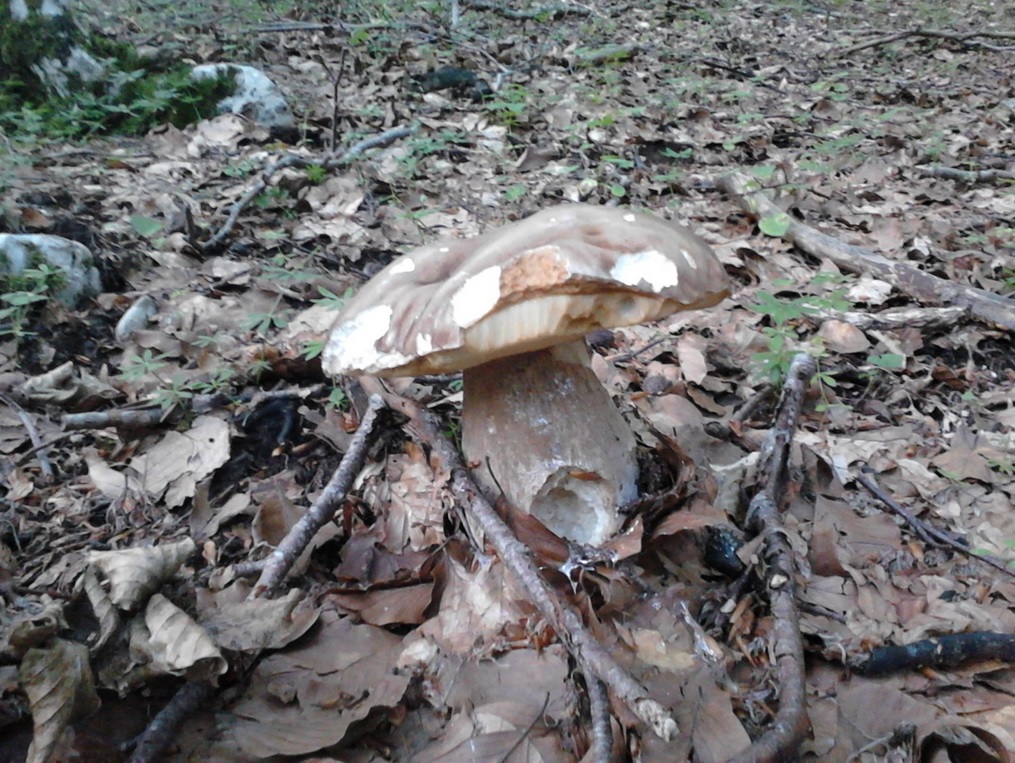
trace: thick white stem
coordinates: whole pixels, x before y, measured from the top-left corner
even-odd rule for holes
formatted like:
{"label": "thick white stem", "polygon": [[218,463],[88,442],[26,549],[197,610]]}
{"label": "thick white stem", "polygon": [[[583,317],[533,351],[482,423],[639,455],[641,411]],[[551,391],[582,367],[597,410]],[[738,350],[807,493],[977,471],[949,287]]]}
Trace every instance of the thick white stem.
{"label": "thick white stem", "polygon": [[500,486],[511,505],[535,516],[558,535],[586,544],[600,545],[619,529],[618,505],[636,498],[637,462],[634,435],[588,364],[589,354],[582,340],[547,349],[497,360],[465,371],[462,428],[463,450],[477,481],[495,499]]}

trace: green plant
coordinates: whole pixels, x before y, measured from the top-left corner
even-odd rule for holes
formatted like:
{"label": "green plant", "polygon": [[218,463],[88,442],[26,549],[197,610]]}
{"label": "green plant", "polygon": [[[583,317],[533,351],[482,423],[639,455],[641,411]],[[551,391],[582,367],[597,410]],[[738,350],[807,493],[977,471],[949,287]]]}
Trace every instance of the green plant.
{"label": "green plant", "polygon": [[14,341],[16,346],[25,339],[34,335],[27,327],[33,311],[43,303],[51,299],[54,293],[65,285],[66,279],[64,272],[43,262],[38,262],[34,266],[26,268],[20,275],[8,275],[0,278],[0,287],[3,291],[0,301],[5,306],[0,308],[0,336],[10,336]]}
{"label": "green plant", "polygon": [[9,79],[0,84],[0,108],[0,127],[15,136],[34,136],[68,140],[77,140],[108,133],[132,135],[143,133],[158,125],[168,123],[181,127],[216,113],[218,101],[234,92],[235,83],[228,72],[207,80],[193,80],[188,65],[166,72],[148,72],[135,60],[129,58],[114,63],[124,68],[112,70],[105,80],[77,88],[65,98],[43,98],[36,94],[19,97]]}
{"label": "green plant", "polygon": [[496,119],[509,127],[515,126],[522,121],[530,99],[530,94],[527,88],[517,83],[510,83],[499,90],[494,99],[484,105],[485,110]]}
{"label": "green plant", "polygon": [[[756,294],[754,303],[748,308],[769,318],[769,325],[762,328],[761,332],[766,340],[766,348],[754,354],[752,358],[760,375],[770,382],[778,384],[785,378],[794,355],[801,350],[800,330],[797,324],[801,319],[823,310],[845,310],[850,304],[845,298],[845,289],[839,288],[829,293],[817,295],[779,296],[779,292],[760,292]],[[820,274],[811,280],[810,287],[819,286],[830,282],[843,281],[844,277],[832,274]],[[822,357],[825,352],[820,340],[813,340],[803,347],[816,358]],[[834,380],[826,373],[822,381],[834,387]],[[781,287],[788,285],[784,282],[775,282],[772,286]]]}

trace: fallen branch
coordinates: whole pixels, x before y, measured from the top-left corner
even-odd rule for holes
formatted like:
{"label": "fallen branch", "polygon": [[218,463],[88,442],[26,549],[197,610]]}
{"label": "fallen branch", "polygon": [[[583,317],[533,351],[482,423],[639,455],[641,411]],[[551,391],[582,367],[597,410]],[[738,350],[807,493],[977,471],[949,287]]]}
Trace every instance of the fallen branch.
{"label": "fallen branch", "polygon": [[[270,556],[242,572],[249,573],[255,567],[260,570],[261,576],[248,595],[248,599],[269,596],[275,592],[296,560],[319,530],[334,514],[345,498],[364,462],[378,413],[384,406],[384,402],[379,396],[373,395],[345,454],[331,479],[311,508],[300,519]],[[177,729],[214,694],[215,688],[208,680],[184,684],[136,740],[136,747],[129,763],[154,763],[175,739]]]}
{"label": "fallen branch", "polygon": [[289,571],[320,529],[331,520],[344,501],[356,477],[362,468],[373,433],[378,412],[384,407],[383,398],[373,394],[355,435],[350,440],[347,450],[333,476],[315,502],[291,529],[266,560],[258,580],[249,593],[248,599],[272,596],[284,580]]}
{"label": "fallen branch", "polygon": [[134,408],[130,409],[114,409],[66,414],[62,422],[64,430],[93,430],[113,427],[134,430],[148,429],[158,426],[166,417],[166,412],[159,408]]}
{"label": "fallen branch", "polygon": [[994,50],[1000,49],[993,46],[989,46],[984,43],[976,42],[976,38],[1003,40],[1015,40],[1015,33],[997,32],[982,32],[958,33],[944,32],[933,30],[916,29],[903,31],[851,46],[833,55],[838,59],[866,49],[877,47],[908,38],[939,39],[955,42],[971,47],[982,47]]}
{"label": "fallen branch", "polygon": [[855,474],[854,478],[857,482],[894,513],[905,521],[927,545],[948,547],[969,558],[979,561],[1008,575],[1015,577],[1015,571],[1007,566],[1004,561],[991,555],[976,553],[965,543],[945,532],[923,522],[900,504],[864,474]]}
{"label": "fallen branch", "polygon": [[323,157],[312,157],[291,155],[278,160],[263,171],[257,181],[243,196],[232,205],[226,221],[216,233],[205,241],[199,242],[190,237],[188,243],[199,251],[206,252],[219,246],[230,234],[243,210],[260,194],[267,189],[271,178],[282,169],[293,167],[304,168],[315,165],[331,171],[352,161],[371,149],[386,146],[413,133],[413,128],[400,127],[390,129],[377,135],[354,144],[342,153],[334,152]]}
{"label": "fallen branch", "polygon": [[967,183],[990,182],[996,180],[1015,181],[1015,172],[991,168],[980,170],[964,170],[950,167],[936,166],[917,166],[915,169],[925,176],[954,180]]}
{"label": "fallen branch", "polygon": [[552,18],[557,16],[576,15],[586,16],[591,15],[591,11],[586,7],[562,4],[557,4],[522,10],[511,8],[508,4],[489,0],[465,0],[464,6],[473,10],[479,10],[492,12],[509,19],[520,20],[527,20],[545,17]]}
{"label": "fallen branch", "polygon": [[613,760],[612,751],[613,743],[612,724],[608,696],[605,685],[599,679],[586,675],[585,680],[588,695],[590,711],[591,744],[587,756],[582,759],[592,763],[609,763]]}
{"label": "fallen branch", "polygon": [[39,465],[41,477],[39,484],[47,485],[51,483],[55,474],[48,455],[48,444],[44,443],[32,418],[19,404],[4,394],[0,394],[0,402],[6,405],[17,414],[26,430],[33,446],[32,450],[36,455]]}
{"label": "fallen branch", "polygon": [[[788,227],[782,237],[813,256],[827,259],[844,269],[873,275],[889,283],[919,301],[967,308],[973,316],[984,322],[1001,326],[1009,330],[1015,330],[1015,301],[974,287],[958,284],[924,272],[906,263],[890,260],[866,248],[845,243],[790,218]],[[735,173],[722,177],[718,182],[718,187],[735,197],[746,211],[759,217],[765,217],[784,214],[783,210],[762,192],[755,181],[740,173]]]}
{"label": "fallen branch", "polygon": [[784,498],[791,441],[798,422],[801,402],[808,382],[817,370],[814,360],[808,354],[799,354],[792,361],[785,384],[776,422],[766,439],[758,466],[761,482],[760,488],[749,504],[746,523],[749,530],[763,537],[763,577],[774,622],[772,630],[772,648],[778,672],[779,708],[771,725],[747,750],[731,759],[729,763],[763,763],[795,759],[795,753],[809,728],[806,706],[803,647],[796,604],[796,572],[793,554],[782,524],[780,504]]}
{"label": "fallen branch", "polygon": [[[472,480],[455,448],[444,436],[436,419],[412,401],[384,391],[387,405],[410,418],[407,427],[412,435],[435,452],[451,473],[451,488],[457,499],[480,527],[504,564],[522,587],[528,599],[552,625],[555,631],[574,656],[589,680],[601,680],[615,696],[653,730],[656,735],[668,742],[677,735],[677,724],[661,705],[650,697],[646,689],[627,673],[592,635],[577,612],[560,600],[539,574],[537,566],[525,545],[518,541]],[[374,380],[364,377],[363,384],[381,390]]]}
{"label": "fallen branch", "polygon": [[1015,664],[1015,635],[1005,633],[971,632],[934,637],[906,645],[877,647],[867,653],[848,660],[850,668],[864,676],[882,676],[897,672],[928,667],[939,669],[955,668],[967,663],[994,660]]}
{"label": "fallen branch", "polygon": [[143,733],[133,741],[135,747],[128,763],[155,763],[175,740],[180,726],[204,705],[207,700],[215,694],[215,687],[207,680],[185,683],[176,693],[169,702],[150,722]]}
{"label": "fallen branch", "polygon": [[946,328],[954,326],[970,312],[964,307],[950,307],[934,308],[915,307],[891,309],[875,313],[852,311],[841,312],[828,310],[820,310],[807,315],[811,318],[836,320],[846,323],[862,330],[887,330],[917,327],[926,328]]}

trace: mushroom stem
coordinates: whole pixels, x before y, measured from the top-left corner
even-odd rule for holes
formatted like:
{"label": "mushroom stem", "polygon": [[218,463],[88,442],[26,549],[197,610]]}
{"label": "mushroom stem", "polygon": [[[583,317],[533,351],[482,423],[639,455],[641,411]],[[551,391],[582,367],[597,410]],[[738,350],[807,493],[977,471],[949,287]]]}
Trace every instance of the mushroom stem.
{"label": "mushroom stem", "polygon": [[585,544],[600,545],[620,528],[618,505],[635,499],[638,473],[634,435],[589,365],[589,354],[583,339],[546,349],[496,360],[465,370],[462,427],[463,452],[469,464],[477,464],[473,473],[478,483],[494,498],[501,488],[511,505],[534,516],[557,535]]}

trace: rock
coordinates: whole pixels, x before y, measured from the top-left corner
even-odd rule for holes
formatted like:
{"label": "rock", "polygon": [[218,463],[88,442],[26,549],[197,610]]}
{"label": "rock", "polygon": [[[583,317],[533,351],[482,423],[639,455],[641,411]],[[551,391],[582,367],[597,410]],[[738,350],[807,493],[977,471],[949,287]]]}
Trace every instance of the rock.
{"label": "rock", "polygon": [[59,236],[43,234],[0,234],[0,276],[7,275],[20,276],[27,269],[37,264],[40,259],[52,267],[64,271],[65,283],[53,293],[55,299],[71,308],[77,307],[83,301],[97,295],[101,288],[99,272],[94,266],[94,258],[90,250],[82,244]]}
{"label": "rock", "polygon": [[291,127],[296,124],[288,104],[276,84],[266,75],[255,67],[236,64],[221,63],[198,65],[192,71],[192,77],[198,80],[218,77],[223,72],[232,74],[236,83],[236,90],[233,95],[218,102],[218,107],[222,113],[232,113],[246,116],[258,124],[268,127]]}

